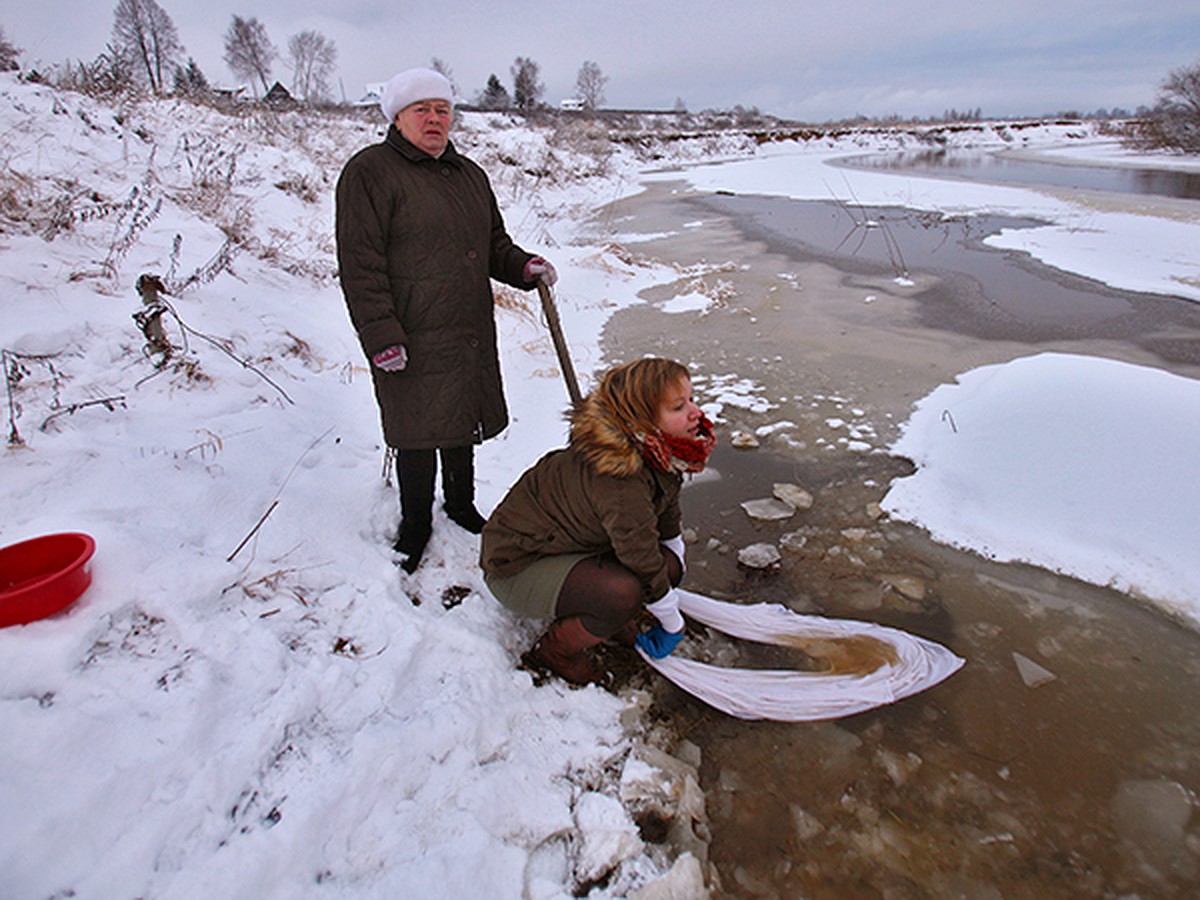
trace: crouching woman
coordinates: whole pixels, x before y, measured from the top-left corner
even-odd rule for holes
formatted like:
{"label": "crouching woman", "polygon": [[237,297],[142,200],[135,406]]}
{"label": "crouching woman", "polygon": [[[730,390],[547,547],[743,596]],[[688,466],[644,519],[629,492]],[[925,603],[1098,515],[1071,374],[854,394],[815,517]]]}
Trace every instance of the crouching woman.
{"label": "crouching woman", "polygon": [[[694,402],[688,369],[676,361],[647,357],[607,371],[596,389],[571,411],[569,446],[548,453],[519,479],[491,515],[482,532],[481,564],[487,586],[502,604],[520,615],[553,621],[526,657],[574,684],[587,684],[604,680],[585,650],[607,639],[637,645],[656,659],[668,655],[682,638],[684,625],[674,590],[685,570],[679,498],[684,474],[702,471],[715,443],[712,424]],[[653,614],[658,623],[643,634],[637,624],[643,608]]]}

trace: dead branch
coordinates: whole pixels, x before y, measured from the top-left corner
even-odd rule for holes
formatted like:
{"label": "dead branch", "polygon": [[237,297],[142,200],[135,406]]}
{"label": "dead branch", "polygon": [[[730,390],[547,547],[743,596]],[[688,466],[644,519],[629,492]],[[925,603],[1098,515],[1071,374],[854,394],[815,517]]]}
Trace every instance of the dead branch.
{"label": "dead branch", "polygon": [[39,427],[40,431],[45,432],[50,422],[63,415],[72,415],[79,410],[93,406],[101,405],[110,411],[114,411],[118,406],[123,409],[127,408],[125,395],[118,395],[79,402],[57,410],[46,418]]}
{"label": "dead branch", "polygon": [[54,396],[52,408],[58,406],[58,374],[51,361],[59,354],[25,354],[3,348],[0,353],[3,362],[8,408],[10,429],[7,444],[12,447],[24,446],[24,442],[15,423],[21,412],[20,406],[15,399],[13,393],[14,387],[20,383],[29,371],[19,361],[36,362],[44,364],[54,378]]}
{"label": "dead branch", "polygon": [[133,318],[145,336],[149,353],[161,353],[162,357],[158,364],[160,368],[167,364],[173,349],[163,330],[161,316],[168,311],[158,294],[168,293],[159,277],[149,274],[141,274],[136,283],[136,288],[141,297],[144,308],[133,314]]}
{"label": "dead branch", "polygon": [[294,405],[294,401],[281,386],[247,360],[240,357],[228,348],[228,342],[193,328],[184,321],[172,304],[159,296],[158,300],[177,322],[184,337],[184,353],[188,351],[186,336],[190,334],[208,343],[224,353],[244,368],[254,373],[271,386],[290,404]]}

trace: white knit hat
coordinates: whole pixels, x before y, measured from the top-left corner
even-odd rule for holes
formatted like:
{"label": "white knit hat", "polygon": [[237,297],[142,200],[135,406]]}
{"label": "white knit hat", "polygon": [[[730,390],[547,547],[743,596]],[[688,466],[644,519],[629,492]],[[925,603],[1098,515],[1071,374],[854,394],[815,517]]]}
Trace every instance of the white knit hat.
{"label": "white knit hat", "polygon": [[450,81],[439,72],[424,68],[411,68],[395,75],[385,84],[380,103],[383,114],[390,124],[399,112],[412,103],[423,100],[436,99],[444,100],[453,104],[453,89]]}

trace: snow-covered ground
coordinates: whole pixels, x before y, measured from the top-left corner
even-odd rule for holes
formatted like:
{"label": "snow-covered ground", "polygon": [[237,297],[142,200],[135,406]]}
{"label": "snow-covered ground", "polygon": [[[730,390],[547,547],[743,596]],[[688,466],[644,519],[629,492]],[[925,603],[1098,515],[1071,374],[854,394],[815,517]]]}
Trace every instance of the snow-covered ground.
{"label": "snow-covered ground", "polygon": [[[423,568],[406,579],[390,558],[397,498],[381,475],[383,457],[370,383],[334,278],[331,187],[345,158],[379,134],[377,126],[292,113],[231,119],[170,101],[113,107],[0,76],[0,123],[6,164],[0,178],[0,346],[5,353],[8,440],[0,470],[0,545],[55,531],[87,531],[97,539],[93,587],[63,615],[0,631],[0,854],[6,896],[479,896],[560,897],[593,883],[590,897],[654,895],[654,880],[686,887],[697,871],[668,847],[642,843],[632,820],[634,803],[677,777],[644,761],[635,714],[643,698],[533,684],[514,664],[537,632],[488,598],[475,566],[478,542],[440,517]],[[914,518],[943,539],[1138,589],[1199,617],[1196,518],[1161,513],[1164,491],[1185,510],[1197,508],[1187,465],[1199,430],[1197,382],[1132,367],[1056,355],[973,372],[919,406],[898,448],[923,466],[889,498],[895,514]],[[825,159],[891,145],[879,134],[809,145],[704,140],[663,148],[681,163],[757,153],[754,160],[686,170],[698,187],[852,199],[962,212],[1000,210],[1043,217],[1052,224],[995,239],[1061,267],[1127,286],[1200,298],[1200,224],[1090,213],[1033,192],[831,169]],[[617,248],[581,242],[577,224],[591,208],[637,189],[642,165],[629,149],[580,140],[567,147],[500,117],[467,115],[455,139],[489,170],[513,236],[554,261],[562,277],[558,301],[584,387],[601,362],[598,336],[604,320],[644,288],[678,277],[672,268],[634,264]],[[508,293],[498,317],[513,426],[477,453],[480,507],[488,512],[527,464],[564,439],[565,391],[533,298]],[[133,285],[142,272],[161,274],[174,291],[165,331],[184,351],[160,371],[132,317],[142,306]],[[1020,440],[1057,451],[1018,463],[1025,505],[988,502],[1007,486],[992,465]],[[1058,509],[1096,488],[1082,512],[1116,527],[1095,530],[1085,559],[1055,529],[1079,529]],[[1065,129],[1023,129],[1028,146],[1067,144]],[[1033,549],[1010,542],[1017,512],[1038,526]],[[1108,461],[1121,464],[1119,491],[1094,479]],[[1072,449],[1076,433],[1093,436],[1083,452]],[[1021,402],[1033,382],[1040,406]]]}

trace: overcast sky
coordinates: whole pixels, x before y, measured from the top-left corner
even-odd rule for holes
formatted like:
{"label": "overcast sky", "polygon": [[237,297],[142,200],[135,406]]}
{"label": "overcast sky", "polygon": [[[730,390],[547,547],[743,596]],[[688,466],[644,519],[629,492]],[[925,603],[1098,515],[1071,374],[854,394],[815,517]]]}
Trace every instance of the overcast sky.
{"label": "overcast sky", "polygon": [[[1200,62],[1200,2],[1196,0],[910,0],[743,0],[552,2],[548,0],[446,0],[422,3],[370,0],[158,0],[174,20],[186,49],[213,84],[229,86],[235,80],[223,61],[223,36],[234,14],[258,19],[283,55],[290,35],[312,28],[334,41],[340,54],[334,96],[357,100],[367,84],[383,81],[402,68],[444,60],[465,99],[473,99],[494,72],[511,91],[510,67],[518,55],[538,62],[547,102],[555,104],[572,94],[580,64],[594,60],[609,79],[605,93],[608,107],[670,108],[681,98],[689,109],[752,107],[789,119],[820,121],[863,115],[931,116],[947,111],[981,108],[985,116],[1012,116],[1152,105],[1159,84],[1170,70]],[[28,66],[96,58],[110,38],[115,0],[2,0],[1,26]],[[272,74],[287,85],[291,71],[282,59]]]}

